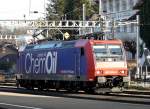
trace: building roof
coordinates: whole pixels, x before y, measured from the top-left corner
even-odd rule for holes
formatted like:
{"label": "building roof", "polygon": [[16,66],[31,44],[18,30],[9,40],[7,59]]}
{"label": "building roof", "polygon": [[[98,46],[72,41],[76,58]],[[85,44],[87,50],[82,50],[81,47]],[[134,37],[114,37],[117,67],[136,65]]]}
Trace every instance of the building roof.
{"label": "building roof", "polygon": [[134,10],[138,10],[138,11],[128,18],[128,20],[131,20],[136,19],[136,15],[138,15],[140,11],[138,9],[139,9],[143,6],[144,0],[138,0],[136,4],[135,3],[135,7],[134,5],[133,8]]}
{"label": "building roof", "polygon": [[0,43],[0,48],[5,47],[10,49],[16,52],[18,51],[15,45],[11,44],[12,43],[2,42],[4,43]]}
{"label": "building roof", "polygon": [[137,11],[137,12],[128,18],[127,20],[132,20],[136,19],[136,15],[140,15],[139,14],[140,11]]}
{"label": "building roof", "polygon": [[133,8],[134,9],[139,9],[143,6],[144,0],[138,0],[138,1]]}
{"label": "building roof", "polygon": [[[1,58],[9,54],[17,54],[18,52],[17,48],[13,45],[11,44],[5,43],[1,43],[0,46],[0,58]],[[5,50],[5,52],[2,51]]]}

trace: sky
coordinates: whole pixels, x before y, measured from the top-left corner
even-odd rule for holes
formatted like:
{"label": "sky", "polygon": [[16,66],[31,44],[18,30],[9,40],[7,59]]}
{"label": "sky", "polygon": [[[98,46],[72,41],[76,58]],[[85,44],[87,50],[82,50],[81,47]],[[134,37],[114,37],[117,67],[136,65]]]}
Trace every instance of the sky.
{"label": "sky", "polygon": [[[4,20],[17,19],[36,19],[40,17],[43,18],[44,16],[45,11],[44,10],[44,2],[46,7],[47,0],[0,0],[0,20]],[[31,13],[34,11],[38,11],[40,13]],[[29,12],[30,10],[30,14]]]}

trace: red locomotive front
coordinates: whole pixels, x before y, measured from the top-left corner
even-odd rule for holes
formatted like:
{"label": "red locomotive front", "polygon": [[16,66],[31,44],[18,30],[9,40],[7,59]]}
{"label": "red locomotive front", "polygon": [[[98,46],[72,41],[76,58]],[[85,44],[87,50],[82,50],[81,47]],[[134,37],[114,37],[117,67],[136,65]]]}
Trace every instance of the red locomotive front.
{"label": "red locomotive front", "polygon": [[90,41],[92,48],[93,52],[93,56],[95,68],[95,71],[94,76],[97,82],[96,86],[97,88],[97,89],[102,88],[106,88],[123,87],[124,85],[124,83],[128,82],[127,61],[126,63],[125,51],[122,42],[119,40],[102,40],[104,41],[96,40],[92,40]]}

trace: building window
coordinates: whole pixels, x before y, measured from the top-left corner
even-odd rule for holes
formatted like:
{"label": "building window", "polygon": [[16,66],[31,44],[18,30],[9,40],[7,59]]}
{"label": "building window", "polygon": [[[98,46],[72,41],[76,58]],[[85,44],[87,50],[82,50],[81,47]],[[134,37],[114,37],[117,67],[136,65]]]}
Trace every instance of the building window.
{"label": "building window", "polygon": [[132,9],[134,5],[134,0],[129,0],[129,5],[130,9]]}
{"label": "building window", "polygon": [[135,31],[135,24],[132,23],[131,26],[131,33],[134,33]]}
{"label": "building window", "polygon": [[120,0],[116,0],[116,4],[115,8],[116,6],[116,11],[119,12],[120,10]]}
{"label": "building window", "polygon": [[123,32],[127,32],[127,25],[124,25],[123,28]]}
{"label": "building window", "polygon": [[116,29],[116,32],[119,33],[120,33],[120,27],[119,25]]}
{"label": "building window", "polygon": [[120,31],[124,33],[125,32],[127,32],[127,25],[122,25]]}
{"label": "building window", "polygon": [[113,1],[111,0],[109,0],[109,11],[112,12],[113,12]]}
{"label": "building window", "polygon": [[127,0],[122,0],[122,10],[126,10],[127,8]]}
{"label": "building window", "polygon": [[107,12],[107,1],[103,1],[103,5],[102,5],[104,13],[105,12]]}

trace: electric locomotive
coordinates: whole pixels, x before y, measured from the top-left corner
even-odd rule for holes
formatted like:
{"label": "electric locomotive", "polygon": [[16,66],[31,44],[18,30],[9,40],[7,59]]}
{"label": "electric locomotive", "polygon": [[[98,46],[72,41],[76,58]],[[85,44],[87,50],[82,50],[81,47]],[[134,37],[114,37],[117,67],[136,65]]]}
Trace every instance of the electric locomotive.
{"label": "electric locomotive", "polygon": [[37,88],[40,90],[53,88],[57,90],[61,89],[65,89],[70,91],[74,91],[83,90],[87,92],[96,92],[98,93],[106,88],[108,90],[105,92],[111,92],[113,88],[118,87],[120,88],[123,87],[125,82],[128,82],[127,64],[126,60],[125,53],[122,42],[119,40],[95,40],[79,39],[81,40],[65,41],[52,41],[44,43],[28,45],[20,48],[19,51],[19,56],[17,66],[18,72],[16,76],[17,80],[17,86],[24,87],[28,89],[32,89]]}

